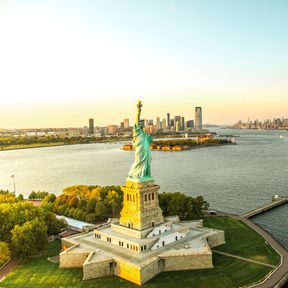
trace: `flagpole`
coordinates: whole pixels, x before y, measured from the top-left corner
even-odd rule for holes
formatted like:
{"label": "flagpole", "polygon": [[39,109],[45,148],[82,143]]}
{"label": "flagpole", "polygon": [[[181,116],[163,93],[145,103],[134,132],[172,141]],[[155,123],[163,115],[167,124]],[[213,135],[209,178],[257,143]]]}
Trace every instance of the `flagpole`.
{"label": "flagpole", "polygon": [[15,176],[13,175],[10,177],[14,179],[13,180],[14,192],[13,192],[16,197],[16,189]]}

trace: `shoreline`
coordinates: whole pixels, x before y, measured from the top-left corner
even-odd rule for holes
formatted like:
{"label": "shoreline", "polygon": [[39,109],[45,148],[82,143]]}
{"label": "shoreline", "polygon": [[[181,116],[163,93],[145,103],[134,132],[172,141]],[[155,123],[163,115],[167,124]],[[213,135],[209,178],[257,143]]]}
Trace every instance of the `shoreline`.
{"label": "shoreline", "polygon": [[[45,148],[62,146],[79,145],[93,144],[110,143],[116,143],[130,141],[132,140],[106,140],[104,141],[95,142],[83,143],[61,143],[43,144],[33,146],[33,144],[30,145],[32,146],[26,145],[21,146],[23,147],[16,147],[0,149],[0,152],[28,149]],[[207,147],[212,147],[217,146],[215,147],[230,145],[237,145],[237,143],[228,143],[222,144],[216,143],[214,144],[210,143],[208,144],[202,144],[191,147],[188,148],[190,149],[174,150],[171,149],[169,150],[152,148],[151,151],[162,151],[175,152],[187,151],[200,148]],[[124,146],[120,148],[124,151],[133,151],[133,149],[123,149]]]}
{"label": "shoreline", "polygon": [[[128,140],[114,140],[108,141],[110,140],[106,140],[104,141],[95,142],[83,143],[66,143],[56,144],[57,142],[54,144],[46,144],[34,146],[28,146],[23,145],[23,147],[8,148],[0,149],[0,152],[16,150],[29,149],[42,148],[55,147],[62,146],[79,145],[93,144],[104,143],[111,143],[116,142],[114,143],[121,142],[130,141]],[[33,145],[32,143],[31,145]]]}

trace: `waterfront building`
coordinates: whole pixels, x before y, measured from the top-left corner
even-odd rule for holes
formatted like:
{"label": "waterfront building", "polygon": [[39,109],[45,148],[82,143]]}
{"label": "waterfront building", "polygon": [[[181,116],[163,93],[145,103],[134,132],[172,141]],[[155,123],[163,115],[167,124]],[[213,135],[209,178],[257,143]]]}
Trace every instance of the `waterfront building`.
{"label": "waterfront building", "polygon": [[129,118],[125,118],[124,121],[124,129],[128,129],[129,127]]}
{"label": "waterfront building", "polygon": [[95,119],[91,118],[89,120],[89,130],[88,131],[89,135],[93,135],[94,133],[94,120]]}
{"label": "waterfront building", "polygon": [[118,132],[118,126],[116,125],[108,125],[108,134],[114,134]]}
{"label": "waterfront building", "polygon": [[186,127],[189,128],[194,128],[194,120],[188,120],[186,123]]}
{"label": "waterfront building", "polygon": [[120,122],[120,129],[123,130],[124,128],[124,122]]}
{"label": "waterfront building", "polygon": [[150,134],[150,135],[155,134],[156,130],[154,126],[153,125],[149,125],[144,128],[145,133]]}
{"label": "waterfront building", "polygon": [[195,128],[198,130],[202,130],[202,108],[200,107],[195,107]]}

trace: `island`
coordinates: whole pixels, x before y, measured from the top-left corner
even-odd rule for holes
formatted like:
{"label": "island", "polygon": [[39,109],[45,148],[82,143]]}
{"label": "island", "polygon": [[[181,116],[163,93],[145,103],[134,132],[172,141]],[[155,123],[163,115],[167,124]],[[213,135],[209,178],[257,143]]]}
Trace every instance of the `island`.
{"label": "island", "polygon": [[[196,137],[192,138],[179,139],[172,139],[154,140],[150,145],[150,149],[160,151],[184,151],[193,149],[197,148],[213,146],[232,145],[237,144],[233,137],[229,137],[218,138],[211,134],[207,134],[203,135],[200,135]],[[129,143],[122,146],[121,149],[128,151],[134,150],[133,144]]]}

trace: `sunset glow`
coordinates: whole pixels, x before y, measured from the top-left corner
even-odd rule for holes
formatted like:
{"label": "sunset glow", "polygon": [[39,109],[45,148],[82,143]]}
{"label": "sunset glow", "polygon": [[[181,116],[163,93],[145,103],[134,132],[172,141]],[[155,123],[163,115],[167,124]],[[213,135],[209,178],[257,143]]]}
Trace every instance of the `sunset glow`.
{"label": "sunset glow", "polygon": [[145,117],[165,117],[166,113],[181,114],[188,118],[192,118],[194,114],[194,107],[198,105],[202,106],[204,123],[231,124],[240,119],[254,118],[263,119],[283,116],[287,118],[288,90],[288,43],[286,35],[288,26],[288,20],[285,14],[288,7],[287,1],[216,1],[164,1],[113,1],[48,1],[44,4],[36,1],[0,1],[0,91],[1,103],[0,128],[49,127],[87,126],[87,118],[94,117],[96,125],[118,124],[125,116],[134,120],[133,108],[126,104],[142,99],[150,114]]}

